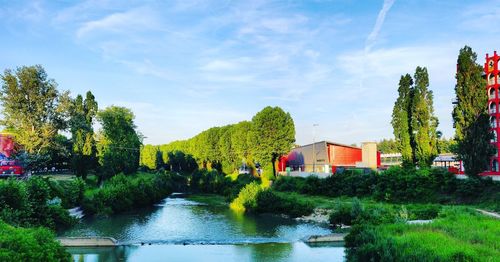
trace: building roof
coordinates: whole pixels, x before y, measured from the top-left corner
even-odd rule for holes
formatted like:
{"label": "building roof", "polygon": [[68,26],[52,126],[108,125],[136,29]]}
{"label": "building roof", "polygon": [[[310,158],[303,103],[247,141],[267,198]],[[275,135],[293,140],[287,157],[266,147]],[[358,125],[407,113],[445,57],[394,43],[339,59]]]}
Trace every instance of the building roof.
{"label": "building roof", "polygon": [[[343,144],[329,141],[325,140],[321,141],[319,141],[314,143],[314,144],[326,143],[327,144],[338,146],[346,147],[356,149],[361,149],[361,148],[353,146]],[[304,145],[294,148],[299,148],[309,146],[311,146],[313,143],[311,143],[309,144]]]}

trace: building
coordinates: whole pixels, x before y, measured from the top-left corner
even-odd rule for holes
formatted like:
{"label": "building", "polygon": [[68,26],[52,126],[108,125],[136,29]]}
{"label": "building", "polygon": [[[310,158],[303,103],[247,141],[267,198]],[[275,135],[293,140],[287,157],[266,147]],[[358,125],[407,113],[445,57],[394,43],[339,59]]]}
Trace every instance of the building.
{"label": "building", "polygon": [[297,175],[304,176],[314,173],[320,176],[327,176],[334,173],[339,169],[350,168],[358,168],[377,169],[380,165],[380,154],[377,150],[377,146],[375,142],[363,142],[361,148],[358,147],[345,145],[328,141],[322,141],[294,148],[288,155],[281,158],[278,165],[278,171],[282,173],[289,173]]}
{"label": "building", "polygon": [[499,157],[500,143],[498,142],[499,126],[499,116],[500,118],[499,109],[499,90],[500,78],[498,65],[499,63],[500,56],[498,56],[496,50],[493,56],[486,55],[486,61],[484,65],[484,75],[487,81],[486,88],[488,96],[488,112],[490,116],[490,122],[491,130],[493,131],[494,137],[491,142],[496,148],[496,154],[491,158],[490,163],[490,169],[486,171],[482,174],[496,176],[500,175],[499,162],[500,161]]}

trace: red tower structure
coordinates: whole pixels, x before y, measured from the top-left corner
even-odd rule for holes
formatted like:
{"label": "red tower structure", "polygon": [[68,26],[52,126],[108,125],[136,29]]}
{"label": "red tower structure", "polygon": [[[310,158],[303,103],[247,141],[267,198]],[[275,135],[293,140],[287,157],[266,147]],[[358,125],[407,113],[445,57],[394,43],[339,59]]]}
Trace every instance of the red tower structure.
{"label": "red tower structure", "polygon": [[488,112],[490,116],[490,122],[491,130],[493,131],[494,137],[490,142],[495,145],[496,151],[490,162],[490,169],[482,174],[486,175],[500,175],[499,163],[500,159],[499,156],[500,146],[500,142],[498,141],[498,137],[500,130],[499,122],[500,118],[499,107],[499,101],[500,103],[499,94],[500,85],[499,66],[498,68],[500,56],[498,56],[496,51],[494,51],[494,55],[490,56],[486,53],[486,61],[484,65],[484,71],[487,83],[486,88],[488,96]]}

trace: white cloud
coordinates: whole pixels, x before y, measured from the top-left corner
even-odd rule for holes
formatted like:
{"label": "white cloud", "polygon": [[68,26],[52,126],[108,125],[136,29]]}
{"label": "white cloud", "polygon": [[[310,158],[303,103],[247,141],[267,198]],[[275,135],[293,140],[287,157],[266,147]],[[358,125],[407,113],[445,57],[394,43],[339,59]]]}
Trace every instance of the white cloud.
{"label": "white cloud", "polygon": [[142,31],[158,27],[155,19],[155,15],[147,8],[139,8],[124,12],[111,14],[101,19],[86,22],[77,30],[76,35],[79,38],[86,37],[94,33],[126,33],[132,31]]}
{"label": "white cloud", "polygon": [[383,6],[381,10],[380,10],[375,24],[371,32],[367,38],[366,40],[365,47],[365,52],[369,52],[375,43],[383,24],[386,16],[393,4],[394,4],[395,0],[384,0]]}

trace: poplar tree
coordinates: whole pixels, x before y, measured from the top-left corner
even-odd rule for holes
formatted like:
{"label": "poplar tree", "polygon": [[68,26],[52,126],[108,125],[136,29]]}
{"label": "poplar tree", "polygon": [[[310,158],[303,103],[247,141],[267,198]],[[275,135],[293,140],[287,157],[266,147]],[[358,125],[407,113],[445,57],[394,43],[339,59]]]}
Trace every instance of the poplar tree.
{"label": "poplar tree", "polygon": [[413,151],[411,145],[411,128],[410,124],[411,114],[412,89],[413,81],[410,75],[406,74],[400,78],[398,90],[399,95],[394,105],[391,123],[393,127],[393,131],[396,141],[398,151],[402,154],[402,158],[403,166],[408,167],[413,165]]}
{"label": "poplar tree", "polygon": [[434,116],[433,101],[433,95],[432,91],[428,89],[429,83],[429,79],[427,69],[424,67],[417,67],[414,76],[414,83],[411,107],[411,113],[410,130],[413,137],[412,142],[412,146],[414,153],[414,162],[421,167],[427,167],[431,166],[434,159],[438,155],[437,148],[437,133],[438,119]]}
{"label": "poplar tree", "polygon": [[494,134],[490,131],[489,118],[487,111],[487,91],[485,90],[486,80],[482,78],[482,66],[476,63],[477,55],[470,47],[466,46],[460,50],[457,61],[456,86],[455,85],[456,101],[452,115],[453,116],[455,131],[455,138],[457,142],[456,153],[459,159],[463,161],[466,175],[475,177],[480,173],[488,169],[491,156],[495,153],[495,148],[490,142]]}
{"label": "poplar tree", "polygon": [[77,176],[82,177],[85,179],[89,170],[94,168],[96,163],[96,143],[94,137],[93,125],[98,109],[98,105],[93,94],[89,91],[87,91],[85,101],[81,95],[79,95],[75,98],[70,114],[70,130],[72,134],[73,146],[72,166]]}

